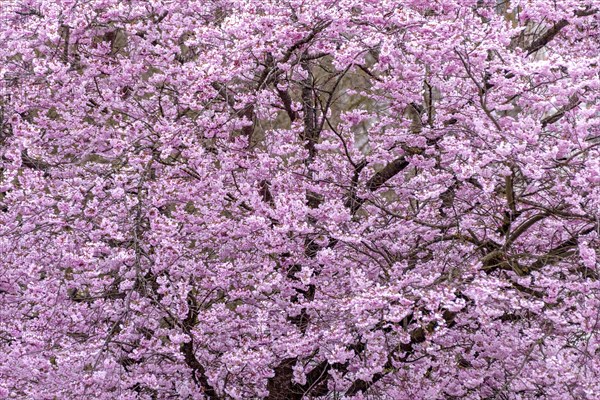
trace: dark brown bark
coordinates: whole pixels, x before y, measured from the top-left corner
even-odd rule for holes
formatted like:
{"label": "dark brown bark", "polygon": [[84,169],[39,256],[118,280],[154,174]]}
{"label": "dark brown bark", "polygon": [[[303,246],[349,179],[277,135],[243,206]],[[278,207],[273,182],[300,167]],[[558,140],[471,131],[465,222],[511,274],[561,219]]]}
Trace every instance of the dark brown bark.
{"label": "dark brown bark", "polygon": [[406,168],[410,163],[402,156],[394,160],[388,164],[381,170],[374,175],[367,183],[367,188],[372,192],[376,191],[384,185],[388,181]]}
{"label": "dark brown bark", "polygon": [[192,336],[191,329],[197,324],[198,312],[198,305],[194,296],[190,293],[187,300],[188,304],[188,313],[185,320],[182,321],[182,325],[184,332],[189,336],[189,341],[180,345],[180,350],[184,357],[185,362],[192,372],[192,379],[199,387],[208,399],[215,400],[220,399],[213,387],[209,384],[204,367],[195,356],[193,334]]}
{"label": "dark brown bark", "polygon": [[[566,19],[562,19],[557,22],[543,34],[538,38],[531,43],[525,50],[527,51],[527,55],[530,55],[534,53],[547,45],[564,28],[570,24]],[[580,17],[589,16],[594,14],[598,12],[598,9],[593,8],[590,6],[588,6],[582,10],[575,11],[575,16]]]}

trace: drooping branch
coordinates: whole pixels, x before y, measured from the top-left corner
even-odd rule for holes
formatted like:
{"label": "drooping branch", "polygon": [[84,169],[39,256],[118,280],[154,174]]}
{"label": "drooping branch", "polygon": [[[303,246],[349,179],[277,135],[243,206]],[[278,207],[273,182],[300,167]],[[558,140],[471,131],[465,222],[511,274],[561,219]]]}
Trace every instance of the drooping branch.
{"label": "drooping branch", "polygon": [[[557,22],[543,34],[538,38],[531,43],[525,50],[527,51],[527,55],[531,55],[539,50],[544,47],[555,38],[557,34],[561,32],[564,28],[570,24],[568,20],[562,19]],[[575,11],[575,16],[579,17],[590,16],[598,12],[598,9],[593,8],[589,6],[582,10]]]}

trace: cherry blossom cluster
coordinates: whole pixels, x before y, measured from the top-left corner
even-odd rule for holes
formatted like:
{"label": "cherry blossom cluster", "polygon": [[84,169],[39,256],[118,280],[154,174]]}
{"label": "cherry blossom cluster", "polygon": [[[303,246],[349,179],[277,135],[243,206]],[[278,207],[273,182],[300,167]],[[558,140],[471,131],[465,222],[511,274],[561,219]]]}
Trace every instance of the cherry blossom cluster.
{"label": "cherry blossom cluster", "polygon": [[264,0],[10,0],[0,15],[0,399],[432,399],[439,400],[600,399],[600,4],[593,0]]}

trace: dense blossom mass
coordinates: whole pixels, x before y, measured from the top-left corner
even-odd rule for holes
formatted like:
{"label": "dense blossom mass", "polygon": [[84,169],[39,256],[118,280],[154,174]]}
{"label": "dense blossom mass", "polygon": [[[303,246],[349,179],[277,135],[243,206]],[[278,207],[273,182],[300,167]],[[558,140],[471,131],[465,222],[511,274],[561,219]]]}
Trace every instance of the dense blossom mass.
{"label": "dense blossom mass", "polygon": [[600,399],[600,4],[595,0],[87,0],[4,0],[0,11],[0,398],[17,399],[497,399]]}

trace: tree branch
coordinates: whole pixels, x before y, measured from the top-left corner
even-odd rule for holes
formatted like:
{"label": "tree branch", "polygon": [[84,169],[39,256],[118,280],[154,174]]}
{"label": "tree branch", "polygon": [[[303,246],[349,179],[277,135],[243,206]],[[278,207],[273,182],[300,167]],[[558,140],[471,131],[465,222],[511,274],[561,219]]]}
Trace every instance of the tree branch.
{"label": "tree branch", "polygon": [[388,164],[381,170],[374,175],[367,183],[367,188],[372,192],[376,191],[384,185],[384,184],[406,168],[410,163],[402,156],[397,158]]}
{"label": "tree branch", "polygon": [[[566,19],[562,19],[557,22],[549,29],[537,39],[532,42],[526,49],[528,56],[536,52],[545,46],[563,29],[570,24]],[[580,17],[589,16],[593,15],[598,12],[598,9],[592,8],[591,6],[587,6],[584,10],[578,10],[574,12],[575,16]]]}

